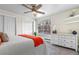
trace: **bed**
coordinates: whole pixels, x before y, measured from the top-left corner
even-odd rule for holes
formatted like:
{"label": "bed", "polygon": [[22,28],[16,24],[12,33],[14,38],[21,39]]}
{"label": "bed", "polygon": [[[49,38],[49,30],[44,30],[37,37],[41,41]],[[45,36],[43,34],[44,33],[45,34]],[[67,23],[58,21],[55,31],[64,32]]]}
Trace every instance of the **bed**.
{"label": "bed", "polygon": [[1,44],[0,47],[0,55],[46,55],[47,54],[46,51],[46,45],[44,44],[39,45],[41,46],[36,47],[35,48],[34,43],[32,39],[26,38],[19,36],[17,36],[9,35],[9,41]]}

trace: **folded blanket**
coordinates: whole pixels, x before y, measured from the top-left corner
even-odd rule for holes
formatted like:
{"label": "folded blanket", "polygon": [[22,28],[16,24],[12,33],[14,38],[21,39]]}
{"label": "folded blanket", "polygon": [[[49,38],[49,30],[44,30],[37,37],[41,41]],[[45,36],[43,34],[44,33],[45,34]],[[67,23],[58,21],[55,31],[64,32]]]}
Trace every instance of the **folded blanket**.
{"label": "folded blanket", "polygon": [[37,47],[41,44],[43,44],[44,43],[42,38],[38,36],[34,36],[25,34],[19,34],[19,36],[20,36],[32,39],[34,42],[34,46]]}

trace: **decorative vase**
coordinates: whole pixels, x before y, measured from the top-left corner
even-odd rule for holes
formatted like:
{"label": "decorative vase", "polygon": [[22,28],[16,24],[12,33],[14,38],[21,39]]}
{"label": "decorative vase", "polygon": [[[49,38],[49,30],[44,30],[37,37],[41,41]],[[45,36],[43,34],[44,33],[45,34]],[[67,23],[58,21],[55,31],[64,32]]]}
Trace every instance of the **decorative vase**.
{"label": "decorative vase", "polygon": [[76,31],[72,31],[72,34],[76,35],[78,33]]}

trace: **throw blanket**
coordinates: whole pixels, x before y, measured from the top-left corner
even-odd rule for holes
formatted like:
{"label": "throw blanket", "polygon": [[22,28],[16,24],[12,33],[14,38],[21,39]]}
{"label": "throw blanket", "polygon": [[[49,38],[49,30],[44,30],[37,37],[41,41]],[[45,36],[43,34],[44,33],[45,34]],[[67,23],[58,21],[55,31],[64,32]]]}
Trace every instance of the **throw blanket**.
{"label": "throw blanket", "polygon": [[25,34],[19,34],[19,36],[20,36],[32,39],[34,42],[34,46],[37,47],[41,44],[43,44],[44,43],[42,38],[38,36],[34,36]]}

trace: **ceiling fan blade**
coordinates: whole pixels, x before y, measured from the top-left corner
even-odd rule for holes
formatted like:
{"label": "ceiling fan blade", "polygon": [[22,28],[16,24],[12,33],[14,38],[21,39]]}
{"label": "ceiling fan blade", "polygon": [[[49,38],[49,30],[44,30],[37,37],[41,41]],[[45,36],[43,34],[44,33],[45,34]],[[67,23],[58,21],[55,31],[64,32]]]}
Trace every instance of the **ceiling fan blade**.
{"label": "ceiling fan blade", "polygon": [[40,9],[42,6],[41,4],[40,4],[36,6],[36,10]]}
{"label": "ceiling fan blade", "polygon": [[25,13],[29,13],[33,11],[26,11],[28,12],[23,12]]}
{"label": "ceiling fan blade", "polygon": [[36,4],[29,4],[32,6],[36,6]]}
{"label": "ceiling fan blade", "polygon": [[33,9],[24,4],[21,5],[23,6],[31,10]]}
{"label": "ceiling fan blade", "polygon": [[45,12],[37,11],[35,11],[35,12],[43,14],[45,14]]}

